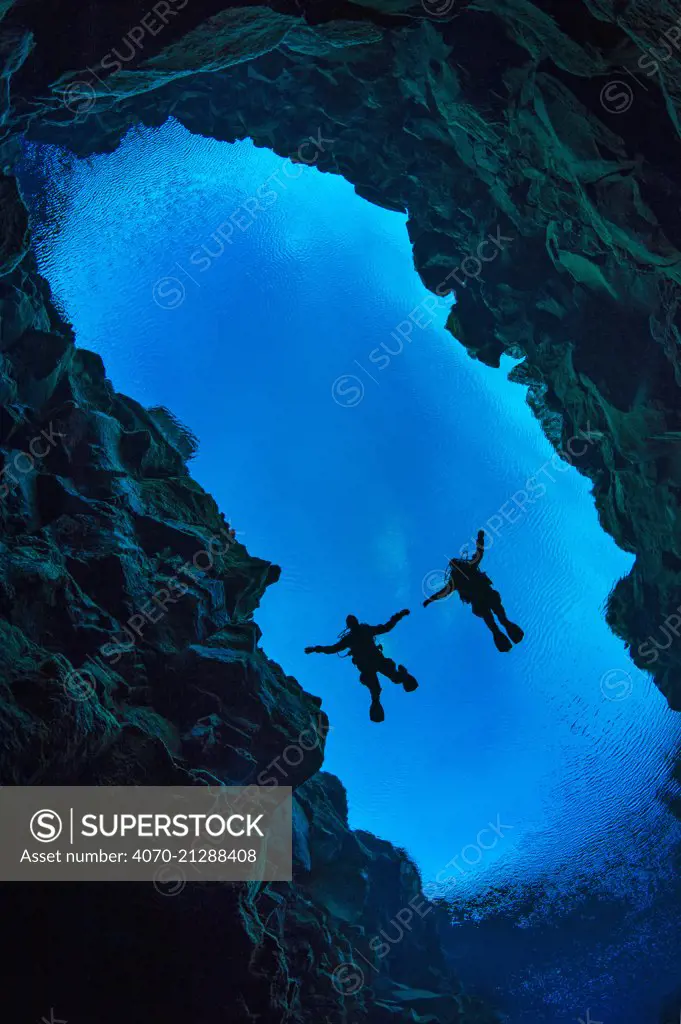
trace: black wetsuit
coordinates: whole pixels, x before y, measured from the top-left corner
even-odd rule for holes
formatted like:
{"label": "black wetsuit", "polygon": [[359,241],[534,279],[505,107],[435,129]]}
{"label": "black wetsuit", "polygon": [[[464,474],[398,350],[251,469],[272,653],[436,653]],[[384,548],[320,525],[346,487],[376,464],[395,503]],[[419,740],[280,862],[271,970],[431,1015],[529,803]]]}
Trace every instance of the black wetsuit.
{"label": "black wetsuit", "polygon": [[479,616],[484,616],[485,612],[501,605],[501,596],[494,588],[490,577],[469,560],[452,559],[450,563],[449,582],[464,603],[471,605],[472,611]]}
{"label": "black wetsuit", "polygon": [[379,697],[381,690],[377,677],[378,672],[397,684],[402,682],[406,671],[397,667],[395,662],[384,655],[380,646],[376,644],[374,628],[366,624],[359,624],[343,637],[347,644],[351,659],[360,672],[360,681],[369,688],[373,697]]}
{"label": "black wetsuit", "polygon": [[386,623],[373,626],[366,623],[361,623],[353,616],[348,616],[349,627],[335,644],[327,646],[318,646],[306,648],[306,653],[339,654],[344,651],[348,651],[354,664],[359,670],[361,683],[369,689],[372,697],[370,715],[371,721],[378,722],[384,721],[384,711],[380,702],[381,688],[378,678],[379,673],[396,683],[403,684],[405,691],[410,692],[418,688],[418,682],[411,676],[403,665],[398,665],[384,655],[381,647],[375,641],[376,636],[387,633],[405,616],[409,614],[409,610],[405,609],[393,615]]}
{"label": "black wetsuit", "polygon": [[[476,551],[472,558],[450,558],[445,585],[438,591],[423,602],[425,607],[434,602],[446,598],[456,591],[463,602],[469,604],[474,614],[483,619],[488,628],[492,633],[498,650],[506,652],[523,639],[524,635],[523,631],[517,624],[510,621],[504,608],[500,594],[493,586],[491,579],[478,568],[485,551],[484,531],[480,530],[477,537]],[[499,628],[499,624],[505,629],[505,633]]]}

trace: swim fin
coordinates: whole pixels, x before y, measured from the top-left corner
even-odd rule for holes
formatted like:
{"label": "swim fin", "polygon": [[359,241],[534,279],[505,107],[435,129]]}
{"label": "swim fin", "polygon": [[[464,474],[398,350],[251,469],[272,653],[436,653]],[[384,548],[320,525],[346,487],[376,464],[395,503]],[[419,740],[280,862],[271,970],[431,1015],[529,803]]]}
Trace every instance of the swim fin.
{"label": "swim fin", "polygon": [[512,648],[512,644],[506,635],[500,632],[493,633],[495,645],[500,652],[509,652]]}
{"label": "swim fin", "polygon": [[508,623],[505,628],[508,635],[514,644],[520,643],[524,637],[524,631],[520,627],[512,623]]}
{"label": "swim fin", "polygon": [[416,679],[412,676],[411,676],[403,665],[399,665],[398,668],[400,677],[403,687],[406,692],[413,692],[419,685]]}
{"label": "swim fin", "polygon": [[369,713],[371,721],[378,723],[384,721],[385,715],[384,710],[379,699],[374,699],[371,704]]}

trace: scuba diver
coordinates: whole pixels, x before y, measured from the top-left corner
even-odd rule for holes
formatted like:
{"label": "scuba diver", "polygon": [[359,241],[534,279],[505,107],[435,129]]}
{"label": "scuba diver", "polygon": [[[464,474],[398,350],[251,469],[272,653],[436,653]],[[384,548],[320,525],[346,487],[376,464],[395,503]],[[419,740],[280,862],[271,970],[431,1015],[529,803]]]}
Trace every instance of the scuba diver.
{"label": "scuba diver", "polygon": [[315,646],[305,648],[305,653],[321,653],[328,654],[339,653],[347,649],[352,660],[360,671],[360,682],[369,689],[372,699],[370,710],[370,719],[374,722],[382,722],[385,716],[380,697],[382,690],[378,678],[379,672],[395,683],[401,683],[408,693],[418,688],[418,683],[407,671],[403,665],[397,666],[394,661],[385,656],[381,645],[376,643],[374,639],[377,635],[384,634],[393,629],[397,622],[410,613],[408,609],[404,609],[391,617],[385,624],[374,626],[359,622],[355,615],[348,615],[346,620],[347,628],[341,635],[337,643],[329,646]]}
{"label": "scuba diver", "polygon": [[[462,601],[470,605],[474,614],[482,619],[492,633],[497,649],[502,652],[511,651],[512,645],[518,643],[524,638],[524,632],[520,627],[508,619],[500,595],[493,587],[491,579],[478,568],[484,553],[484,530],[480,530],[477,535],[476,552],[471,558],[453,558],[449,561],[447,582],[443,588],[423,602],[424,607],[457,591]],[[494,616],[498,619],[506,632],[502,632],[496,622]]]}

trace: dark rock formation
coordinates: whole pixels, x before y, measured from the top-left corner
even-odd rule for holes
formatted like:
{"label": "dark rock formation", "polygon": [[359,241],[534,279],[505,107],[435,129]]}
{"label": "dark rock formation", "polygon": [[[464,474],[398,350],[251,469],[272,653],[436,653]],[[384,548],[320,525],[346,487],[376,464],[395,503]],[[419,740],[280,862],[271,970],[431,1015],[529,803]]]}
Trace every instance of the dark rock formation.
{"label": "dark rock formation", "polygon": [[659,1024],[676,1024],[681,1017],[681,990],[666,999],[659,1020]]}

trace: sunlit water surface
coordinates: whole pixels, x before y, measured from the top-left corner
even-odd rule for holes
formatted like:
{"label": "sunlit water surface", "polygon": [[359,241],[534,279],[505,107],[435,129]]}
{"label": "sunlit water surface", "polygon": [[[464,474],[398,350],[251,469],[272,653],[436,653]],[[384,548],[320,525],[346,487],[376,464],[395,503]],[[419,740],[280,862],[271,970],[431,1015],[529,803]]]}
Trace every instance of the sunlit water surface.
{"label": "sunlit water surface", "polygon": [[[198,435],[202,446],[192,468],[252,552],[281,564],[284,579],[269,591],[258,614],[265,650],[322,700],[333,725],[325,764],[348,788],[351,822],[405,847],[417,861],[431,890],[460,900],[500,887],[539,894],[555,915],[586,891],[590,923],[553,922],[551,955],[532,946],[532,927],[459,951],[461,972],[498,981],[512,1021],[573,1021],[587,1012],[605,1024],[653,1022],[662,997],[675,983],[676,893],[668,877],[680,829],[661,798],[679,741],[680,723],[603,622],[604,601],[631,561],[599,528],[587,480],[556,459],[524,401],[524,389],[470,358],[443,328],[445,308],[400,351],[392,332],[427,295],[412,265],[404,217],[367,204],[342,179],[291,165],[247,142],[231,145],[193,136],[171,121],[163,129],[132,131],[115,154],[78,162],[53,148],[28,147],[21,180],[33,206],[39,263],[83,346],[101,353],[116,388],[146,404],[166,404]],[[485,522],[496,526],[485,565],[527,639],[510,654],[498,654],[484,626],[456,597],[424,610],[421,606],[448,560]],[[386,653],[407,665],[421,684],[413,694],[385,682],[386,721],[378,727],[368,720],[368,697],[348,659],[303,655],[305,645],[334,642],[348,612],[378,623],[405,605],[413,611],[385,641]],[[506,504],[533,477],[545,491],[515,516]],[[238,208],[267,181],[276,198],[253,216]],[[384,341],[392,353],[387,364],[369,356]],[[502,505],[513,522],[496,523]]]}

